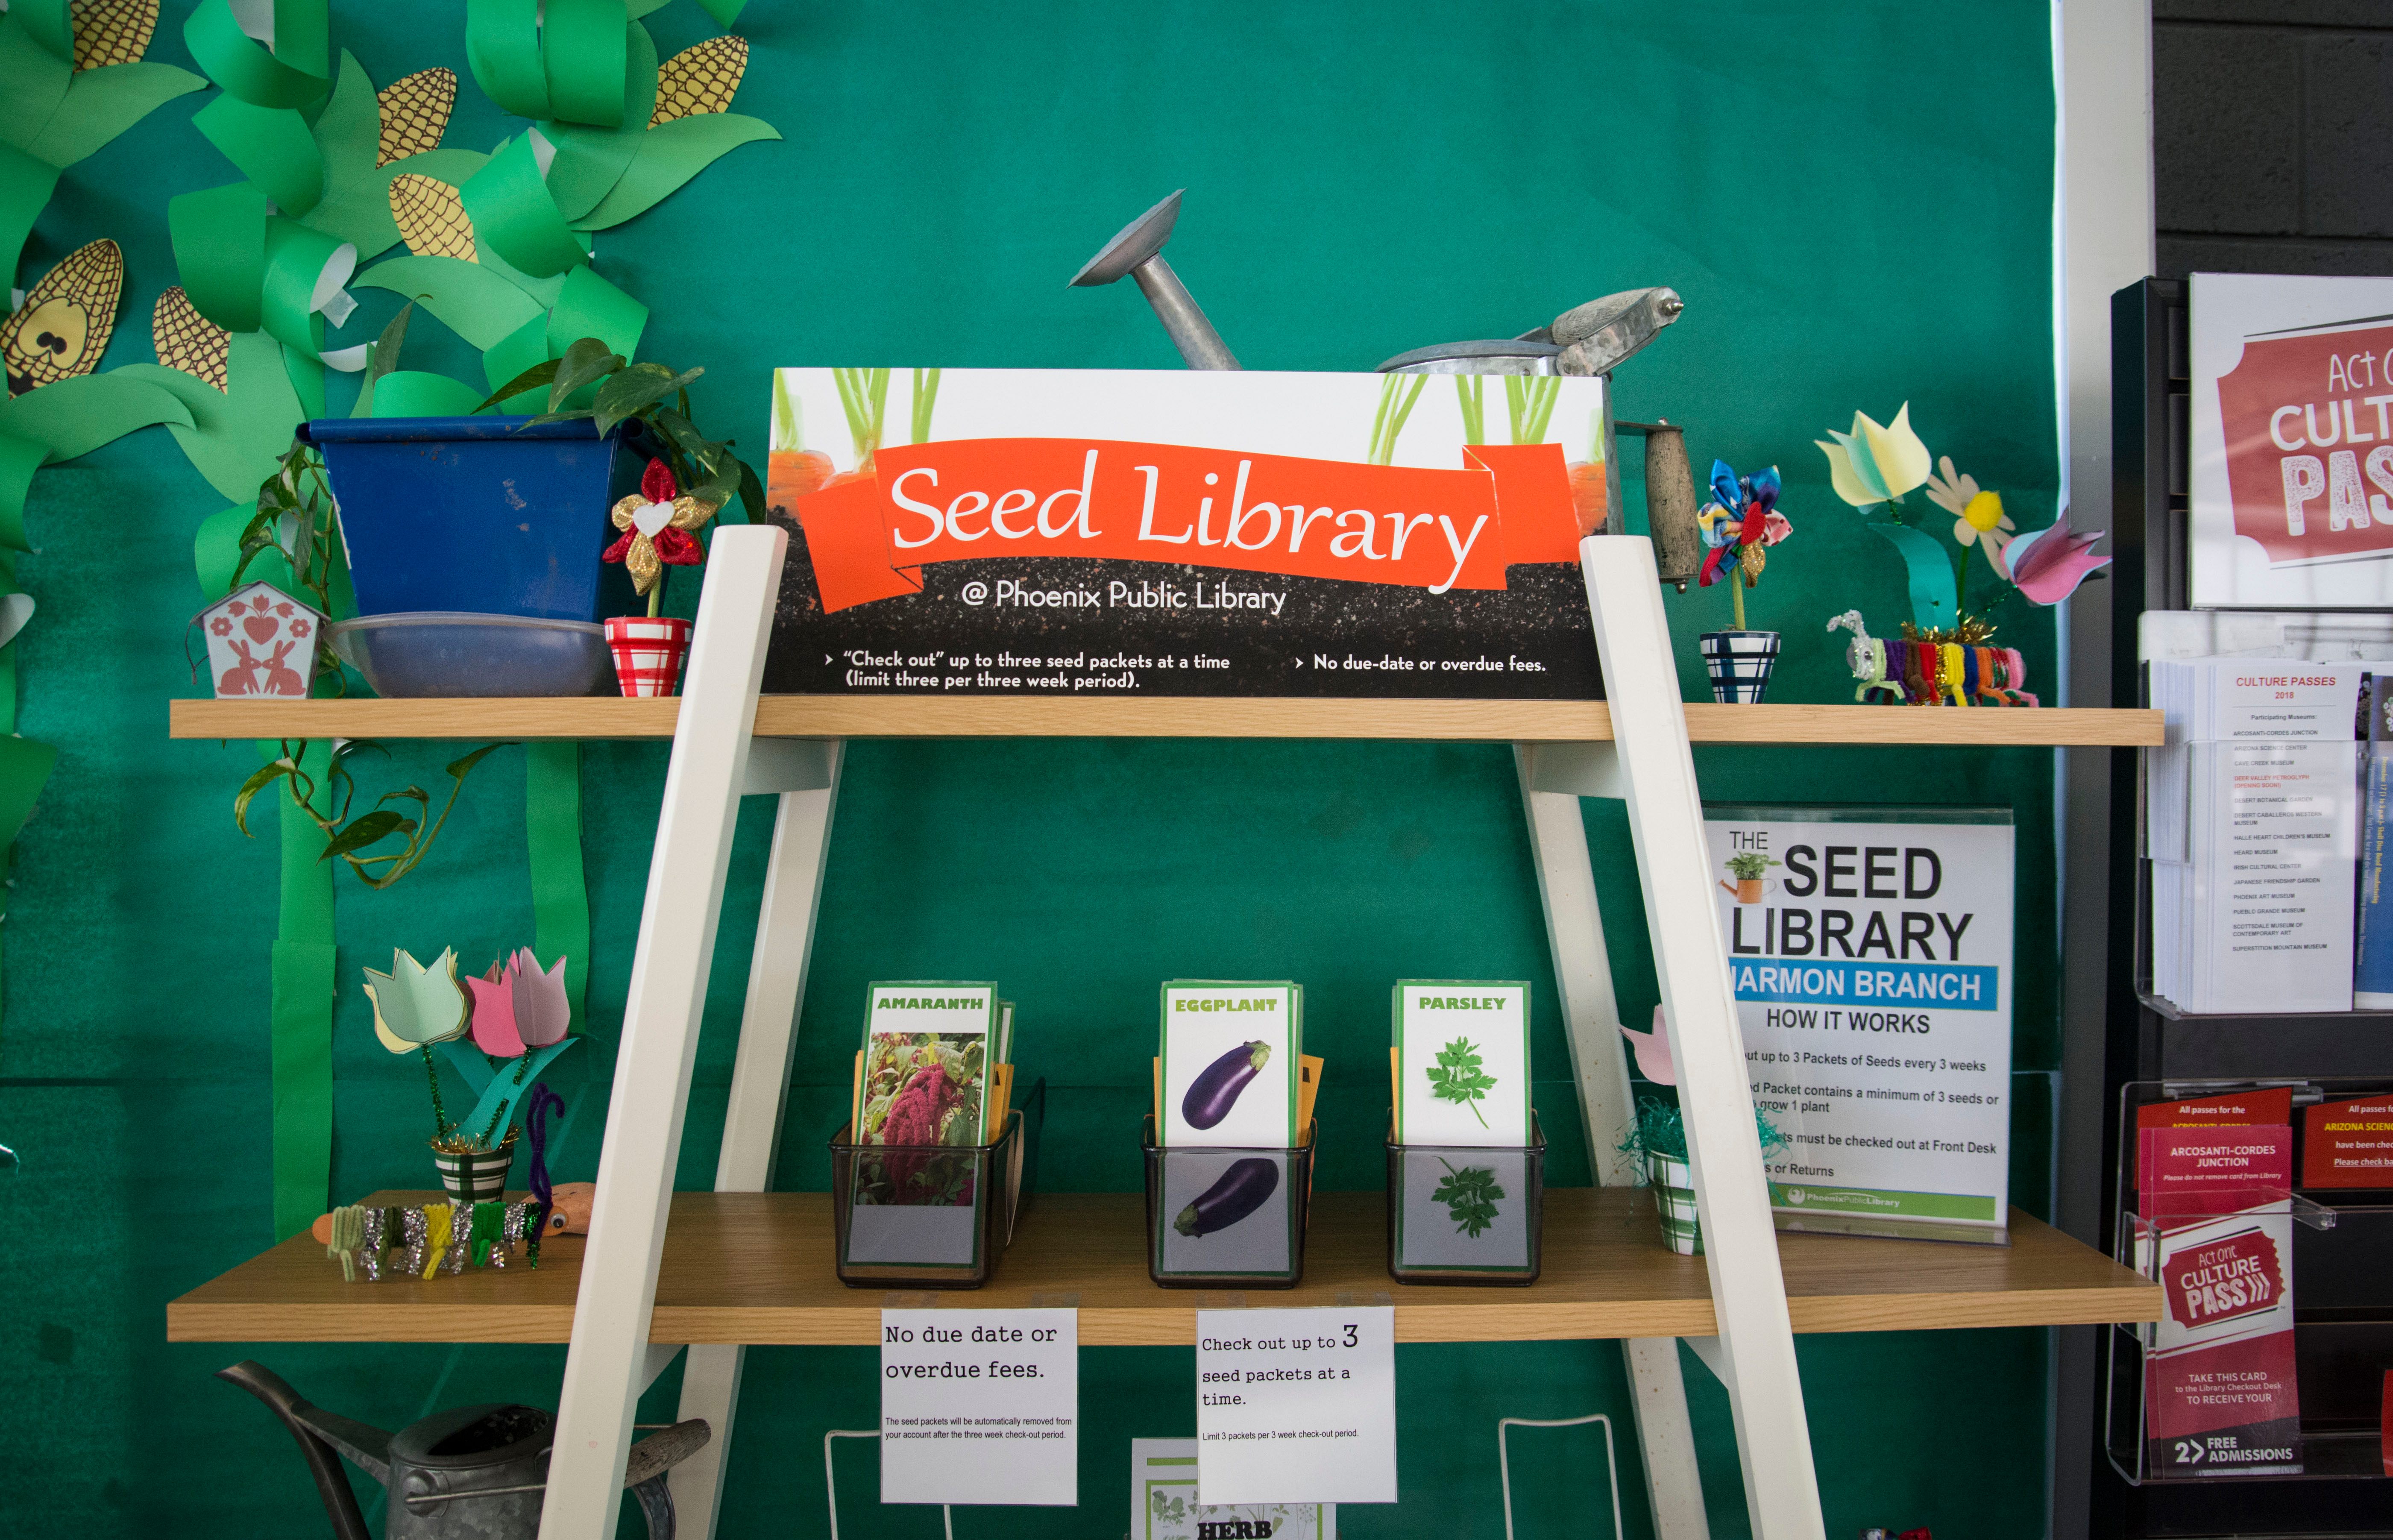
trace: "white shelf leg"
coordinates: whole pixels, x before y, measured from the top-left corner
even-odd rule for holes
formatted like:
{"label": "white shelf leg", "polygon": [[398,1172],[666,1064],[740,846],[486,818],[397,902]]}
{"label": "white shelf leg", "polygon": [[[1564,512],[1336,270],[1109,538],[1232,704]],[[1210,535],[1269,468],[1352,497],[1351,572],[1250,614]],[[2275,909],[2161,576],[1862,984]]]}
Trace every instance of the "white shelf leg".
{"label": "white shelf leg", "polygon": [[[717,1171],[715,1191],[759,1193],[770,1188],[780,1132],[836,796],[842,745],[792,745],[820,750],[811,761],[791,767],[787,779],[805,788],[780,790]],[[713,1540],[744,1363],[743,1346],[692,1345],[685,1368],[678,1419],[705,1418],[713,1433],[706,1446],[673,1468],[668,1480],[683,1540]],[[752,790],[765,753],[763,745],[749,765]]]}
{"label": "white shelf leg", "polygon": [[540,1527],[541,1540],[612,1540],[647,1346],[656,1284],[722,896],[787,540],[778,527],[754,525],[720,529],[713,540],[665,787],[632,972]]}
{"label": "white shelf leg", "polygon": [[1825,1540],[1817,1483],[1738,1019],[1715,907],[1703,815],[1651,542],[1640,537],[1611,536],[1584,540],[1580,555],[1612,716],[1618,777],[1628,808],[1663,1005],[1667,1020],[1719,1332],[1718,1358],[1731,1402],[1751,1525],[1758,1540]]}
{"label": "white shelf leg", "polygon": [[[1620,1149],[1634,1123],[1634,1111],[1616,999],[1577,795],[1540,790],[1537,745],[1516,745],[1516,762],[1586,1136],[1590,1169],[1600,1186],[1634,1186],[1635,1165]],[[1621,1347],[1630,1383],[1654,1533],[1660,1540],[1706,1540],[1710,1533],[1675,1338],[1624,1339]]]}

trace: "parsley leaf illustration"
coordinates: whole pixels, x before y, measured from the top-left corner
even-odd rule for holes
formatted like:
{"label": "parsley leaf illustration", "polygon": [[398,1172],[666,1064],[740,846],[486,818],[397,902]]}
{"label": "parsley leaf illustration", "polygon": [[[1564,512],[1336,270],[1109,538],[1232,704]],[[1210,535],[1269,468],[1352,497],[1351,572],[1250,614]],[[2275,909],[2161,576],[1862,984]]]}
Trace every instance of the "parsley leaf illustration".
{"label": "parsley leaf illustration", "polygon": [[1432,1194],[1432,1201],[1446,1205],[1458,1231],[1476,1239],[1498,1216],[1497,1201],[1506,1197],[1491,1168],[1467,1167],[1458,1170],[1441,1158],[1448,1175]]}
{"label": "parsley leaf illustration", "polygon": [[1484,1128],[1487,1126],[1474,1103],[1498,1082],[1483,1072],[1481,1058],[1466,1038],[1458,1038],[1437,1054],[1437,1064],[1425,1070],[1435,1096],[1468,1107]]}

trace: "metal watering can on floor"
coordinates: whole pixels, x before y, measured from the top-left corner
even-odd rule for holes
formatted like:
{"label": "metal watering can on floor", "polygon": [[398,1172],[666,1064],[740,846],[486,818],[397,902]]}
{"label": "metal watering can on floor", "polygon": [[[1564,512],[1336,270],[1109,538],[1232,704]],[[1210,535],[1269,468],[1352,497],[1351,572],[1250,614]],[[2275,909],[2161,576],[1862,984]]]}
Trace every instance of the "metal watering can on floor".
{"label": "metal watering can on floor", "polygon": [[[551,1413],[526,1405],[476,1405],[440,1412],[393,1433],[315,1407],[273,1372],[246,1360],[216,1374],[257,1397],[291,1429],[307,1459],[337,1540],[371,1540],[369,1529],[339,1462],[343,1455],[383,1484],[390,1495],[385,1540],[536,1540],[555,1420]],[[676,1523],[665,1477],[670,1468],[706,1444],[712,1432],[703,1419],[691,1419],[657,1431],[632,1446],[623,1482],[638,1500],[652,1540],[673,1540]]]}

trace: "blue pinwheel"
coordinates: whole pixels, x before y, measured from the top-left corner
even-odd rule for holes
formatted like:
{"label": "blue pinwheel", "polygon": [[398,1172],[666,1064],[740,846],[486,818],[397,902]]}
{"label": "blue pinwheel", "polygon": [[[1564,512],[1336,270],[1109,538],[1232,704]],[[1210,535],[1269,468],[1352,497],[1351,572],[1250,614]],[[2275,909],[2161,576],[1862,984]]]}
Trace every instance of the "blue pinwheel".
{"label": "blue pinwheel", "polygon": [[1714,500],[1698,514],[1700,533],[1708,553],[1699,573],[1699,585],[1708,587],[1722,576],[1733,556],[1736,581],[1732,585],[1736,626],[1743,630],[1743,591],[1757,584],[1766,562],[1766,549],[1792,534],[1791,524],[1774,506],[1781,489],[1780,472],[1774,465],[1749,476],[1740,477],[1726,462],[1716,459],[1709,482]]}

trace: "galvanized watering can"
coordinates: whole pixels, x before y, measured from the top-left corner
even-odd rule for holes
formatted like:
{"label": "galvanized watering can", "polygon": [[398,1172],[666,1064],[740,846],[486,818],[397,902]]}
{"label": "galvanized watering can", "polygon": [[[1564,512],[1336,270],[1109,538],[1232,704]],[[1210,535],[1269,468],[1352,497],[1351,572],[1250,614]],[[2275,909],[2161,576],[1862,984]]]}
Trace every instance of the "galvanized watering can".
{"label": "galvanized watering can", "polygon": [[[1380,372],[1604,376],[1656,337],[1684,311],[1681,298],[1667,287],[1621,292],[1589,301],[1514,339],[1454,342],[1406,352],[1377,366]],[[1070,281],[1073,286],[1104,286],[1129,275],[1136,281],[1190,368],[1235,371],[1242,367],[1161,253],[1176,223],[1182,193],[1175,192],[1118,232]],[[1624,433],[1645,437],[1646,511],[1660,579],[1683,592],[1703,559],[1697,500],[1681,427],[1667,424],[1616,423],[1611,417],[1608,390],[1602,433],[1607,484],[1605,533],[1627,533],[1620,500],[1616,436]]]}
{"label": "galvanized watering can", "polygon": [[[245,1360],[216,1375],[255,1395],[291,1429],[307,1459],[337,1540],[371,1540],[370,1532],[339,1462],[342,1455],[382,1483],[390,1495],[385,1540],[537,1540],[554,1422],[552,1413],[523,1405],[477,1405],[443,1411],[393,1433],[312,1406],[273,1372]],[[624,1483],[640,1504],[652,1540],[672,1540],[676,1527],[665,1473],[709,1441],[711,1429],[703,1419],[691,1419],[653,1433],[631,1448]]]}

